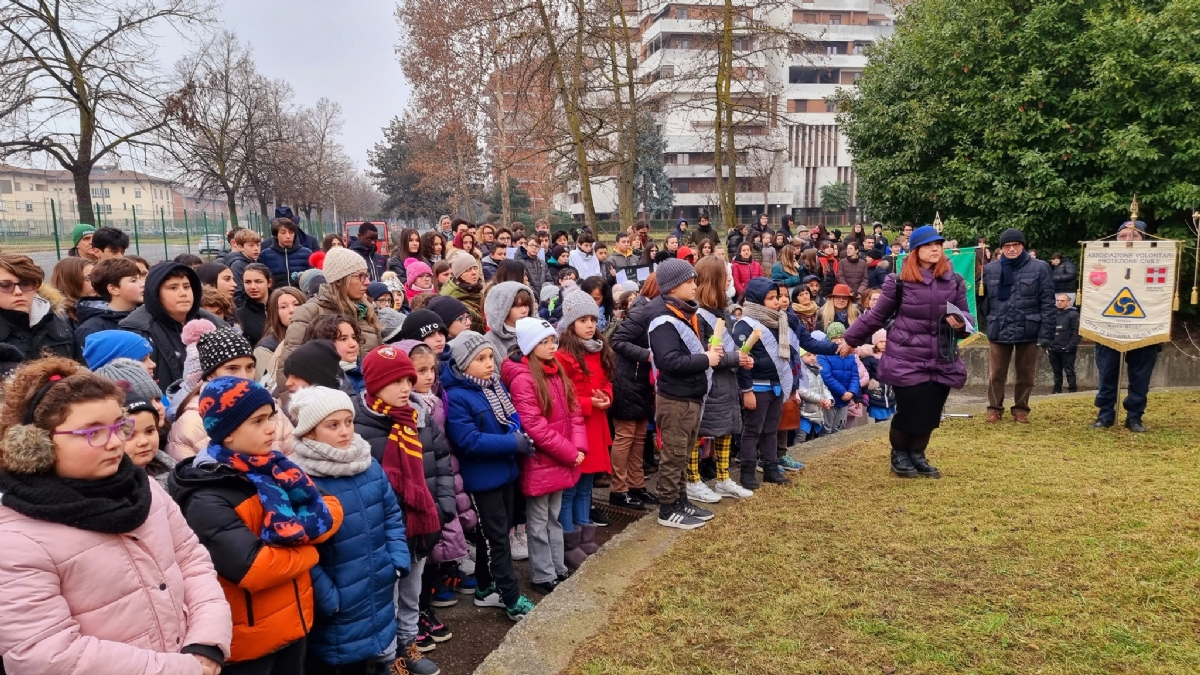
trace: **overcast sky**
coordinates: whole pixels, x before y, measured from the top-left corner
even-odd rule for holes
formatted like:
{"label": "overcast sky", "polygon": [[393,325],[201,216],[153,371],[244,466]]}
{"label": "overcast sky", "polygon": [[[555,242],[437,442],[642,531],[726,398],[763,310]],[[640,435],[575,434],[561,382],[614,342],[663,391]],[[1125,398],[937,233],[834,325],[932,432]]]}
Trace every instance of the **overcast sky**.
{"label": "overcast sky", "polygon": [[[310,106],[323,96],[341,104],[345,122],[341,142],[360,169],[367,169],[367,151],[382,138],[382,129],[392,117],[401,115],[410,93],[393,51],[400,35],[394,16],[395,0],[353,0],[349,2],[331,2],[327,0],[225,0],[219,18],[244,41],[251,44],[257,66],[264,75],[285,80],[292,85],[297,103]],[[189,50],[184,46],[179,55]]]}

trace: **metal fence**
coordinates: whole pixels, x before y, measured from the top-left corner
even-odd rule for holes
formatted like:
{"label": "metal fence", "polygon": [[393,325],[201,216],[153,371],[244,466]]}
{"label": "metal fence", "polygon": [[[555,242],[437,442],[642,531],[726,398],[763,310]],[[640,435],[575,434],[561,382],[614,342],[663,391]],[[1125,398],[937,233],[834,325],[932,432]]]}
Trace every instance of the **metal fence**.
{"label": "metal fence", "polygon": [[[153,262],[172,258],[183,253],[205,256],[218,253],[225,245],[225,234],[231,225],[225,212],[187,211],[172,213],[164,206],[151,213],[144,213],[132,206],[127,214],[117,217],[101,212],[96,213],[96,227],[109,226],[123,230],[131,238],[128,252],[144,257]],[[62,217],[54,199],[27,207],[27,202],[1,202],[4,206],[0,210],[0,252],[22,253],[40,260],[56,261],[66,257],[73,245],[71,234],[76,224],[73,216]],[[239,225],[256,231],[265,238],[270,236],[270,224],[257,213],[252,212],[239,217]],[[319,238],[328,233],[338,232],[340,226],[335,223],[310,223],[301,221],[300,225],[309,233]]]}

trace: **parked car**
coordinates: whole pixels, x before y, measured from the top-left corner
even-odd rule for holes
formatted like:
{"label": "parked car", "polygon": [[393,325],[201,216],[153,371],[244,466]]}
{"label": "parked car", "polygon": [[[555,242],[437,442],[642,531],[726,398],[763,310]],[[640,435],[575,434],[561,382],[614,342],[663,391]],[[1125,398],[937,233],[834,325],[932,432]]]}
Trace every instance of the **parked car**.
{"label": "parked car", "polygon": [[229,248],[224,236],[220,234],[208,234],[203,236],[200,242],[198,251],[200,255],[211,254],[218,254],[229,249]]}

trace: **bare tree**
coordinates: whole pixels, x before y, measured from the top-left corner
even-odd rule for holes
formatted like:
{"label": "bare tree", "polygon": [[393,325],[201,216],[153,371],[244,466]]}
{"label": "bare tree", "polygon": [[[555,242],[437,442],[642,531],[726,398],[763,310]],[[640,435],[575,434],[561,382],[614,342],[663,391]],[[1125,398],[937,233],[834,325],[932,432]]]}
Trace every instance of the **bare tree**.
{"label": "bare tree", "polygon": [[258,204],[263,222],[270,220],[269,203],[276,200],[280,176],[288,159],[285,149],[296,145],[298,123],[290,85],[281,80],[270,80],[260,77],[254,87],[260,96],[257,101],[258,113],[249,117],[249,128],[244,136],[245,150],[244,156],[246,166],[244,190]]}
{"label": "bare tree", "polygon": [[248,152],[255,144],[252,135],[260,125],[258,118],[267,115],[265,82],[256,72],[250,50],[232,32],[224,31],[212,41],[202,46],[199,52],[180,61],[176,66],[177,77],[184,84],[174,122],[164,128],[164,145],[169,156],[180,170],[181,179],[195,186],[204,194],[222,194],[226,197],[232,228],[238,227],[237,202],[249,171]]}
{"label": "bare tree", "polygon": [[75,0],[65,3],[46,0],[6,0],[0,7],[0,56],[0,84],[23,83],[24,90],[0,117],[0,155],[47,155],[72,174],[81,222],[94,223],[89,177],[95,163],[127,146],[144,146],[152,142],[153,135],[166,125],[180,104],[179,95],[155,68],[154,31],[164,27],[205,26],[211,19],[211,5],[205,0]]}

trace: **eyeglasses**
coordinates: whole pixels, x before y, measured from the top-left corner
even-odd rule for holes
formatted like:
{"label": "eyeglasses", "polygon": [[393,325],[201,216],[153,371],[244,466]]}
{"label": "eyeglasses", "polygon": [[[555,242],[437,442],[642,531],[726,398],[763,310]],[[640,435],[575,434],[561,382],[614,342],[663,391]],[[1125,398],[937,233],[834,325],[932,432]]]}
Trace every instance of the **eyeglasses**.
{"label": "eyeglasses", "polygon": [[467,313],[457,317],[456,321],[464,323],[470,323],[472,320],[471,314]]}
{"label": "eyeglasses", "polygon": [[1023,247],[1024,245],[1018,242],[1010,242],[1002,245],[1001,248],[1003,250],[1014,250]]}
{"label": "eyeglasses", "polygon": [[349,276],[353,279],[359,282],[366,282],[369,280],[369,276],[365,271],[360,273]]}
{"label": "eyeglasses", "polygon": [[85,437],[91,447],[101,447],[106,446],[114,432],[122,442],[132,437],[135,426],[135,420],[127,418],[113,425],[103,425],[76,430],[66,431],[54,431],[52,435],[72,435]]}
{"label": "eyeglasses", "polygon": [[7,281],[0,281],[0,294],[12,294],[15,288],[19,287],[22,292],[28,293],[34,291],[38,285],[35,281],[21,281],[17,282]]}

